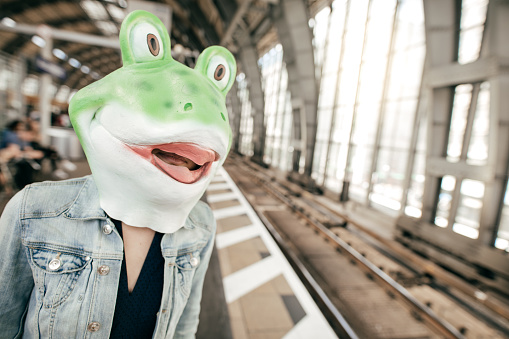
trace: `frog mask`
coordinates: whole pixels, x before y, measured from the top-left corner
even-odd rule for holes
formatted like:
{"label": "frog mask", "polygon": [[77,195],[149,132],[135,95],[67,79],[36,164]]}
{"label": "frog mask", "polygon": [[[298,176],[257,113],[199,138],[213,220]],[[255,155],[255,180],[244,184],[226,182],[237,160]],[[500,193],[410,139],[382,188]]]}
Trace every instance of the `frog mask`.
{"label": "frog mask", "polygon": [[232,136],[225,104],[225,97],[235,80],[236,66],[234,58],[231,53],[222,47],[214,46],[205,49],[198,58],[194,69],[189,68],[172,59],[169,38],[166,28],[156,16],[144,11],[134,11],[125,18],[120,31],[120,41],[123,63],[122,67],[76,93],[71,101],[69,110],[72,123],[83,147],[99,192],[101,206],[109,216],[132,226],[147,227],[162,233],[174,232],[183,226],[188,215],[204,192],[218,168],[222,165],[230,148]]}

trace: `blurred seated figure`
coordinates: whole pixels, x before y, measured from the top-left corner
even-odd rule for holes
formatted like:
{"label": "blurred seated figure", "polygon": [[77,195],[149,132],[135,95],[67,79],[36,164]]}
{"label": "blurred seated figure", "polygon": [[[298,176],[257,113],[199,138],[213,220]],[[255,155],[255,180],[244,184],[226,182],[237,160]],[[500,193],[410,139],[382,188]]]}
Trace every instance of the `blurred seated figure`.
{"label": "blurred seated figure", "polygon": [[51,171],[55,179],[64,179],[68,178],[68,174],[63,170],[58,168],[58,162],[68,163],[67,161],[63,161],[60,157],[56,149],[51,146],[47,147],[43,146],[40,142],[41,138],[40,131],[40,125],[38,120],[29,118],[27,121],[28,132],[31,134],[30,139],[30,144],[33,149],[43,152],[43,157],[39,162],[45,159],[49,159],[51,166]]}
{"label": "blurred seated figure", "polygon": [[41,168],[40,164],[35,160],[42,160],[44,153],[40,150],[34,149],[31,144],[33,137],[33,133],[27,130],[27,126],[22,120],[15,120],[7,125],[7,129],[2,134],[0,145],[0,161],[14,165],[16,170],[13,178],[16,186],[20,189],[34,181],[34,174]]}

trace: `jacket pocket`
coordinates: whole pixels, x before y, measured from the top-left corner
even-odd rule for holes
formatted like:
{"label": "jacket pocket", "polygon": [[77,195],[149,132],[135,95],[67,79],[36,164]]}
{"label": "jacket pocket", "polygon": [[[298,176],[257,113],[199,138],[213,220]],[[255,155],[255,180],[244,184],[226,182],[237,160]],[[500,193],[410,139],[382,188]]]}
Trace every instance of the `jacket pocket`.
{"label": "jacket pocket", "polygon": [[199,250],[194,252],[180,255],[176,257],[175,262],[177,278],[178,285],[180,290],[185,296],[189,296],[192,287],[192,283],[195,271],[197,267],[200,263],[200,254]]}
{"label": "jacket pocket", "polygon": [[62,304],[69,297],[77,283],[80,276],[91,260],[90,257],[78,255],[72,253],[43,248],[29,248],[29,253],[32,264],[34,268],[34,276],[36,284],[36,291],[38,292],[37,299],[42,301],[42,305],[46,308],[55,308]]}

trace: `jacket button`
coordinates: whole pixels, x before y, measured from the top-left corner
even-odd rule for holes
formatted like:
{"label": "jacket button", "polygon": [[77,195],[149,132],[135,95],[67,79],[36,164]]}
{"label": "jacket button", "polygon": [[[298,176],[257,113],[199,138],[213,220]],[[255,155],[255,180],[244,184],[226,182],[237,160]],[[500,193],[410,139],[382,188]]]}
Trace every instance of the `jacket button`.
{"label": "jacket button", "polygon": [[61,267],[62,264],[60,259],[56,258],[50,261],[48,265],[48,268],[53,271],[56,270]]}
{"label": "jacket button", "polygon": [[103,276],[108,275],[110,271],[110,267],[106,265],[103,265],[99,267],[98,270],[99,275]]}
{"label": "jacket button", "polygon": [[108,224],[103,225],[102,230],[104,234],[108,235],[112,233],[113,229],[113,228],[110,224],[106,223]]}
{"label": "jacket button", "polygon": [[190,259],[190,263],[192,267],[196,267],[199,263],[200,261],[199,257],[193,257]]}
{"label": "jacket button", "polygon": [[90,322],[87,327],[87,330],[90,332],[95,332],[99,330],[101,325],[99,324],[101,323],[97,322],[93,321],[95,322]]}

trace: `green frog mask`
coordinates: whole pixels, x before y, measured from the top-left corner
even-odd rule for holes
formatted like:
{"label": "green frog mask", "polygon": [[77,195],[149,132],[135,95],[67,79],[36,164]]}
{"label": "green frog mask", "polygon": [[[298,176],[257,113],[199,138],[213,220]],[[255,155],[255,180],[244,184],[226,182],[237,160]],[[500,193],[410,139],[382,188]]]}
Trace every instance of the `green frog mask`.
{"label": "green frog mask", "polygon": [[236,66],[234,58],[228,50],[218,46],[209,47],[200,54],[193,70],[172,59],[170,41],[166,28],[156,16],[144,11],[134,11],[125,18],[120,31],[120,41],[123,63],[122,67],[76,93],[71,101],[69,110],[72,123],[83,147],[99,192],[101,206],[110,217],[120,220],[131,226],[148,227],[163,233],[174,232],[184,225],[186,218],[207,187],[216,171],[223,164],[231,145],[232,136],[225,103],[225,97],[235,80]]}

